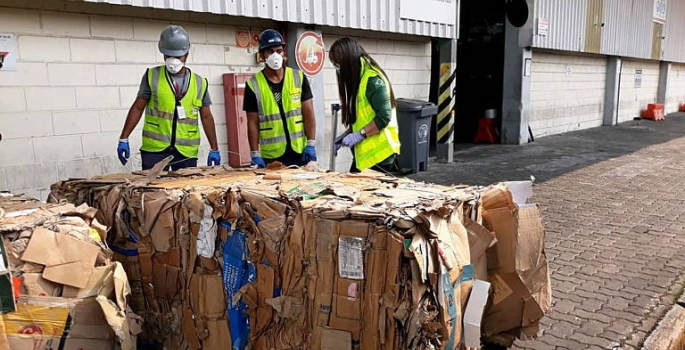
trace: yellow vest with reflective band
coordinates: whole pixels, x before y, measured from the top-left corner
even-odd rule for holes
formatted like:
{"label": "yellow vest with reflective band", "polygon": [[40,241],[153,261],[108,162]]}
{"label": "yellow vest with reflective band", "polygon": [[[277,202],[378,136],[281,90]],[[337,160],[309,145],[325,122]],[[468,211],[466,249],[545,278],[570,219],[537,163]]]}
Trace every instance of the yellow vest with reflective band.
{"label": "yellow vest with reflective band", "polygon": [[[366,138],[354,146],[354,154],[356,167],[360,170],[366,169],[380,163],[394,154],[400,154],[400,144],[398,130],[398,125],[395,108],[393,108],[389,124],[377,134]],[[366,96],[367,86],[368,80],[372,77],[379,77],[384,81],[388,95],[390,95],[390,85],[386,78],[381,73],[377,71],[362,58],[362,69],[360,85],[356,100],[356,120],[352,127],[353,132],[359,131],[368,124],[375,118],[376,114],[369,101]]]}
{"label": "yellow vest with reflective band", "polygon": [[[262,157],[268,159],[276,159],[280,157],[286,152],[287,142],[286,133],[278,104],[263,72],[259,72],[246,83],[256,95],[259,115],[259,144]],[[301,97],[302,83],[304,76],[302,72],[286,67],[285,72],[281,99],[286,117],[287,129],[290,139],[291,148],[298,153],[302,153],[306,145],[306,138],[302,113]]]}
{"label": "yellow vest with reflective band", "polygon": [[[166,69],[163,65],[148,69],[147,76],[151,91],[151,97],[146,107],[141,150],[151,152],[161,152],[171,145],[174,116],[176,108],[176,97],[166,75]],[[175,148],[184,156],[190,158],[196,158],[198,154],[201,138],[198,121],[203,98],[207,90],[207,81],[197,74],[190,72],[190,82],[186,93],[180,102],[185,111],[186,118],[177,120],[176,131]]]}

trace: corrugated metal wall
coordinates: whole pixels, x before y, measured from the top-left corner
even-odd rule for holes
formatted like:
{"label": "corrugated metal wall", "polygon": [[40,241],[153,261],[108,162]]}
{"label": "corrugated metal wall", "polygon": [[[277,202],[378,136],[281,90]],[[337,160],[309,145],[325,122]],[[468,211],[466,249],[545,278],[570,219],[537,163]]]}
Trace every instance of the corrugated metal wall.
{"label": "corrugated metal wall", "polygon": [[670,0],[668,4],[667,22],[664,29],[664,34],[665,38],[663,47],[664,53],[663,60],[677,62],[685,62],[685,0]]}
{"label": "corrugated metal wall", "polygon": [[[578,52],[595,52],[603,54],[634,58],[651,59],[659,59],[676,62],[685,62],[685,4],[685,0],[669,0],[668,5],[667,24],[662,28],[653,22],[654,0],[536,0],[533,13],[536,29],[539,18],[549,20],[549,32],[547,36],[541,36],[535,31],[533,46],[539,48]],[[603,2],[603,12],[588,6]],[[594,40],[601,40],[601,49],[597,50]],[[659,33],[659,29],[663,29],[664,40]],[[588,31],[594,29],[593,33]]]}
{"label": "corrugated metal wall", "polygon": [[547,36],[539,36],[535,31],[533,43],[533,47],[570,51],[584,51],[585,43],[585,28],[587,9],[587,0],[536,0],[534,8],[535,28],[537,28],[537,19],[547,19],[549,22],[549,32]]}
{"label": "corrugated metal wall", "polygon": [[[399,10],[400,0],[84,0],[90,2],[187,11],[201,12],[258,18],[272,19],[281,21],[380,31],[425,36],[448,38],[456,38],[458,34],[458,23],[452,24],[443,24],[401,19]],[[456,0],[458,9],[460,0]]]}
{"label": "corrugated metal wall", "polygon": [[653,24],[652,19],[654,0],[605,0],[604,33],[601,53],[605,54],[639,58],[651,58],[652,50],[652,42]]}

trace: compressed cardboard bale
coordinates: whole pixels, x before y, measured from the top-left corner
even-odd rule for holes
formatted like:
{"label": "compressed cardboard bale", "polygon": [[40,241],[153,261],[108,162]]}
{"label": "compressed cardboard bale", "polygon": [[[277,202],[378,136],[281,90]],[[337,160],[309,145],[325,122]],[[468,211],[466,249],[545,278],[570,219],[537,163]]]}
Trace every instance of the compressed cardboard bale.
{"label": "compressed cardboard bale", "polygon": [[[101,216],[116,223],[107,238],[114,246],[137,249],[138,272],[131,272],[134,289],[139,280],[143,295],[132,305],[143,313],[148,328],[141,336],[173,348],[175,344],[186,344],[193,349],[214,347],[214,339],[230,340],[236,348],[273,349],[392,349],[426,345],[441,349],[459,349],[463,330],[462,316],[476,267],[487,267],[485,250],[492,244],[493,234],[480,224],[485,214],[477,200],[481,188],[433,186],[369,171],[356,174],[325,173],[301,169],[228,170],[221,168],[200,168],[168,173],[157,170],[133,174],[121,174],[59,183],[53,187],[54,198],[82,199],[106,213]],[[208,307],[201,282],[220,268],[224,295],[213,295],[212,300],[223,299],[230,327],[227,333],[218,307]],[[485,196],[485,202],[500,209],[515,210],[505,188],[498,191],[506,197]],[[179,252],[178,265],[167,263],[169,252]],[[134,255],[117,254],[116,259],[132,260]],[[468,213],[475,222],[464,222]],[[170,274],[167,266],[179,267]],[[471,236],[480,239],[473,246]],[[539,260],[524,262],[530,265]]]}

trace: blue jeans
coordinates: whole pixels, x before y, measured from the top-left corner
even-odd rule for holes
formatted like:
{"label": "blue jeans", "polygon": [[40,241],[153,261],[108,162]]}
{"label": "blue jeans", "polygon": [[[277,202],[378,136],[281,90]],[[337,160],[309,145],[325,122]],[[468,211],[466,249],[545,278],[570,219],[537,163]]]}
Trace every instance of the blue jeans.
{"label": "blue jeans", "polygon": [[149,152],[141,150],[142,166],[142,170],[149,170],[157,163],[169,156],[173,156],[169,166],[165,167],[166,172],[170,170],[174,171],[185,168],[193,167],[197,167],[197,158],[188,158],[183,155],[174,148],[170,147],[160,152]]}

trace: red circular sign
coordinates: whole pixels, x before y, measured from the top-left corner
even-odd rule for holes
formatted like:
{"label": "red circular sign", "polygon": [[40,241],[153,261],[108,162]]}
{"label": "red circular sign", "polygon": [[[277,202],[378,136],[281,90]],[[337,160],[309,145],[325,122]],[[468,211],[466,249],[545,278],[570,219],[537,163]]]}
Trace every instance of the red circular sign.
{"label": "red circular sign", "polygon": [[306,31],[298,38],[295,50],[297,64],[304,74],[310,77],[314,77],[321,73],[324,66],[325,55],[325,50],[323,40],[320,34],[310,31]]}

